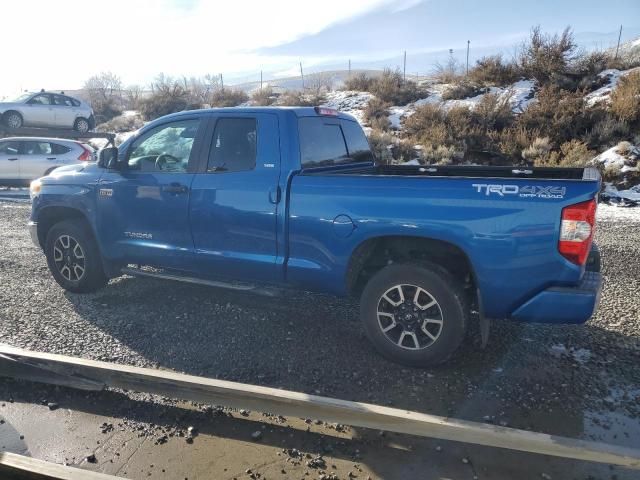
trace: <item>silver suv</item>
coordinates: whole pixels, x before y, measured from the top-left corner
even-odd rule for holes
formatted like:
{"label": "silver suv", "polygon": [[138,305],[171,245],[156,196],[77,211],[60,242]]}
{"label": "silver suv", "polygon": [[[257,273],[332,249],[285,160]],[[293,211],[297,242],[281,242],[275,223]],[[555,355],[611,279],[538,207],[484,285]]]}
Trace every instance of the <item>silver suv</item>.
{"label": "silver suv", "polygon": [[95,152],[92,147],[76,141],[53,138],[14,137],[10,138],[0,139],[0,184],[5,185],[24,184],[28,185],[31,180],[47,175],[56,169],[65,165],[70,165],[95,161]]}
{"label": "silver suv", "polygon": [[90,105],[78,99],[59,93],[41,91],[36,93],[25,93],[12,100],[5,102],[0,102],[0,116],[5,126],[11,129],[15,129],[23,127],[44,127],[73,129],[84,134],[95,127],[95,121],[93,111]]}

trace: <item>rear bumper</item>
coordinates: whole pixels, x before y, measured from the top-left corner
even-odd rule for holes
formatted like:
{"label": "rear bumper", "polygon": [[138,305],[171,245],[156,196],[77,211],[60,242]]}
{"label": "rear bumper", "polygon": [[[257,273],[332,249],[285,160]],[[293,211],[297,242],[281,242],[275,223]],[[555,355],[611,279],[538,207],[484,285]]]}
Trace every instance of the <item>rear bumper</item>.
{"label": "rear bumper", "polygon": [[551,287],[539,293],[514,311],[510,318],[515,320],[527,322],[577,324],[586,322],[595,312],[600,299],[602,284],[602,276],[600,272],[600,262],[599,251],[591,255],[597,255],[597,261],[592,262],[589,269],[585,272],[579,285],[572,287]]}

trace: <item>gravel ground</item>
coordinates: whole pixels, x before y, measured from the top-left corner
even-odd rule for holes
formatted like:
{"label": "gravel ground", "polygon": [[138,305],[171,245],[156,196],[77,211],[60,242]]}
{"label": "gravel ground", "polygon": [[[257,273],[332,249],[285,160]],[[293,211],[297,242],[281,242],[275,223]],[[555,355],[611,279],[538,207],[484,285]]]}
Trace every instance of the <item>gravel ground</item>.
{"label": "gravel ground", "polygon": [[[640,212],[619,216],[604,208],[596,237],[604,258],[605,287],[598,315],[584,326],[521,325],[509,322],[494,322],[488,347],[482,350],[471,341],[453,361],[442,367],[423,370],[405,368],[381,359],[367,342],[359,324],[356,305],[337,298],[308,294],[293,294],[285,298],[271,299],[180,283],[123,277],[112,281],[107,288],[95,294],[77,295],[62,291],[50,276],[43,254],[31,243],[25,226],[30,207],[27,202],[0,201],[0,342],[24,348],[135,365],[172,369],[188,373],[386,405],[557,434],[609,440],[627,445],[640,411],[640,261]],[[613,424],[624,418],[620,429]]]}

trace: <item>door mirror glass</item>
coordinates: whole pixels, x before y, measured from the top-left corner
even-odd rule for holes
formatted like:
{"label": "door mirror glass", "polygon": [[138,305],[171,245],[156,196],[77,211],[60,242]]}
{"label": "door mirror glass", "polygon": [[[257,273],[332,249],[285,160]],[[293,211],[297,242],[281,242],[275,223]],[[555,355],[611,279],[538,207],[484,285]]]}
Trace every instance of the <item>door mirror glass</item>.
{"label": "door mirror glass", "polygon": [[111,169],[118,169],[118,148],[114,147],[107,147],[100,150],[99,154],[98,165],[101,167]]}

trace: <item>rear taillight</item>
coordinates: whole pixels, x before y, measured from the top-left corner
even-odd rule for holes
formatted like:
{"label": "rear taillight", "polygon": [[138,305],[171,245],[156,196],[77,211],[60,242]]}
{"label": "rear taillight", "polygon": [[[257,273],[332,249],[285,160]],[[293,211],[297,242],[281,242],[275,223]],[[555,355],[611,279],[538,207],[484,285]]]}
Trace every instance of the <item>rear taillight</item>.
{"label": "rear taillight", "polygon": [[89,150],[84,146],[80,144],[80,147],[83,149],[83,153],[78,157],[78,161],[89,161],[92,159],[92,155],[90,150]]}
{"label": "rear taillight", "polygon": [[584,265],[590,252],[595,226],[596,202],[594,199],[576,204],[563,208],[562,215],[559,245],[558,246],[559,252],[570,261],[579,265]]}

